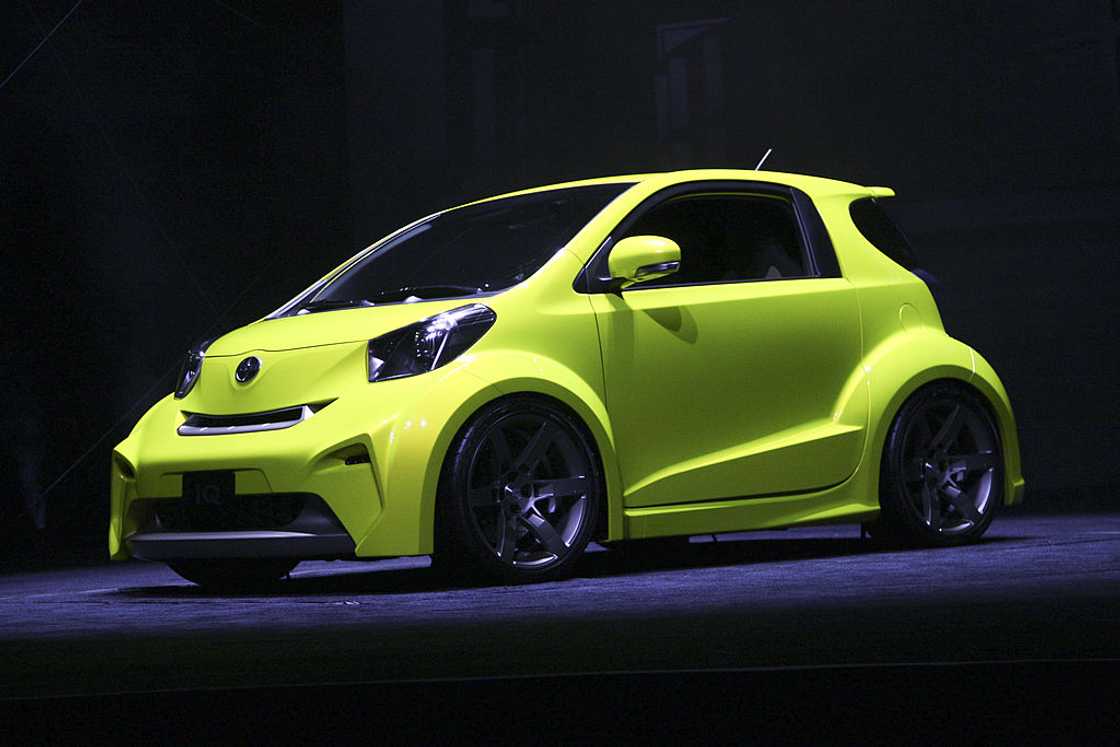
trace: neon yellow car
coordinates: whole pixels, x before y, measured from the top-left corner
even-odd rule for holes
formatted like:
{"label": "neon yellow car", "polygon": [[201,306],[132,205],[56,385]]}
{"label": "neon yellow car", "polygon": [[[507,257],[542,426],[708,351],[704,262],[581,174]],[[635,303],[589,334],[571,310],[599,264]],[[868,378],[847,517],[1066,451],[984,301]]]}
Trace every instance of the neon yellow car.
{"label": "neon yellow car", "polygon": [[206,586],[279,580],[301,559],[360,559],[429,554],[443,570],[505,581],[557,578],[569,573],[591,539],[611,547],[637,540],[828,522],[864,522],[875,535],[928,546],[974,541],[987,529],[999,505],[1015,504],[1023,493],[1016,428],[1007,394],[994,370],[976,351],[945,333],[932,293],[917,274],[905,241],[876,202],[893,191],[813,177],[762,171],[700,170],[594,179],[525,190],[440,212],[404,227],[349,260],[270,315],[189,352],[176,391],[152,407],[112,454],[110,557],[165,561],[183,577]]}

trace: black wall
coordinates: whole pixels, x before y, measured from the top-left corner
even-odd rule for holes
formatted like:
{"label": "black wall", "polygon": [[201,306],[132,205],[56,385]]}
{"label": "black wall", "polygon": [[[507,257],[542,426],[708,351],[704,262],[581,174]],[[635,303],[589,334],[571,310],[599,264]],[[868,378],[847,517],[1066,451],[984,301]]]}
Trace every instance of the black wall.
{"label": "black wall", "polygon": [[[263,315],[349,252],[352,247],[348,187],[341,7],[317,3],[298,6],[242,2],[152,3],[85,2],[0,92],[0,196],[4,269],[0,276],[3,340],[0,380],[5,394],[0,442],[0,559],[100,557],[104,554],[108,454],[146,407],[169,391],[184,350],[192,342]],[[11,3],[3,9],[0,75],[6,76],[74,4],[66,1]]]}
{"label": "black wall", "polygon": [[[0,452],[0,558],[100,557],[103,552],[107,454],[145,407],[169,389],[181,354],[192,341],[259,317],[356,249],[420,214],[486,194],[569,178],[694,166],[753,166],[767,146],[776,148],[767,167],[896,187],[895,213],[946,288],[945,320],[950,331],[978,347],[1003,375],[1020,417],[1026,474],[1036,498],[1064,501],[1120,480],[1115,341],[1113,337],[1120,197],[1120,5],[1114,0],[1051,2],[710,2],[573,3],[478,0],[280,4],[246,0],[150,3],[86,1],[0,90],[0,213],[3,419]],[[3,10],[0,76],[6,77],[74,5],[70,0],[27,1]]]}
{"label": "black wall", "polygon": [[1120,405],[1114,323],[1120,229],[1120,4],[1111,0],[1068,2],[667,2],[585,4],[577,14],[560,1],[423,1],[384,11],[355,1],[345,4],[356,238],[370,240],[406,219],[479,195],[571,178],[686,167],[753,166],[768,146],[775,149],[766,167],[894,187],[900,194],[889,207],[945,286],[943,315],[950,332],[977,347],[1004,377],[1020,420],[1026,476],[1035,498],[1072,502],[1120,480]]}

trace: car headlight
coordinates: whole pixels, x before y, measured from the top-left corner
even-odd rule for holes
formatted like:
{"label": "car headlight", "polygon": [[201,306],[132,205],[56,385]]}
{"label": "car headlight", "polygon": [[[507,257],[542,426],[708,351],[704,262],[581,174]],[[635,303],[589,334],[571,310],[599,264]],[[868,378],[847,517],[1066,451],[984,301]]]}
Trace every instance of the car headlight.
{"label": "car headlight", "polygon": [[200,373],[206,349],[212,340],[207,340],[204,342],[196,345],[189,350],[181,367],[174,395],[176,399],[182,399],[192,390]]}
{"label": "car headlight", "polygon": [[370,382],[411,376],[431,371],[453,360],[480,339],[496,320],[496,314],[489,308],[479,303],[450,310],[370,340],[368,344],[368,377]]}

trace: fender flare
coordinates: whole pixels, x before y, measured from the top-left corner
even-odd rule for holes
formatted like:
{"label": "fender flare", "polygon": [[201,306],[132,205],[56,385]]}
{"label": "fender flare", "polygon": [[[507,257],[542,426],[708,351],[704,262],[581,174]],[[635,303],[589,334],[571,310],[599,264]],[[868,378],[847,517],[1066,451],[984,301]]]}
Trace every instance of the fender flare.
{"label": "fender flare", "polygon": [[[1005,468],[1004,505],[1013,505],[1021,500],[1023,489],[1017,431],[1009,400],[1001,382],[993,369],[971,347],[939,331],[926,329],[900,332],[890,337],[872,351],[864,360],[871,387],[872,414],[864,459],[867,489],[878,499],[880,466],[888,432],[903,404],[920,389],[938,381],[954,381],[976,390],[990,406],[998,428],[1004,455]],[[931,359],[939,362],[932,365],[924,364]]]}
{"label": "fender flare", "polygon": [[442,471],[453,440],[476,413],[493,402],[512,395],[527,394],[537,395],[554,401],[572,411],[589,430],[598,452],[606,488],[606,515],[605,540],[623,539],[624,533],[622,489],[613,435],[605,403],[592,386],[576,372],[554,360],[528,355],[516,356],[511,364],[510,351],[504,351],[500,365],[491,366],[479,359],[469,372],[478,379],[478,390],[463,402],[445,422],[435,441],[425,475],[421,499],[421,547],[434,548],[435,509]]}

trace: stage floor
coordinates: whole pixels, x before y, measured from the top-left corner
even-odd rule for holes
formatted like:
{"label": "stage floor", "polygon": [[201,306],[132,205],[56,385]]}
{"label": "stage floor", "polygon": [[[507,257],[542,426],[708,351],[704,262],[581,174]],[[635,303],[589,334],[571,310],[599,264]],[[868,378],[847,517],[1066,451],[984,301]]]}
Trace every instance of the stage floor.
{"label": "stage floor", "polygon": [[1120,514],[1037,516],[1009,514],[998,518],[983,543],[965,548],[917,551],[878,551],[851,525],[721,536],[718,542],[695,540],[688,554],[656,564],[601,550],[589,553],[572,581],[515,587],[452,588],[444,586],[429,572],[427,558],[365,563],[304,563],[271,594],[215,597],[181,580],[161,564],[133,563],[0,576],[0,698],[164,690],[594,673],[989,662],[1120,660]]}

